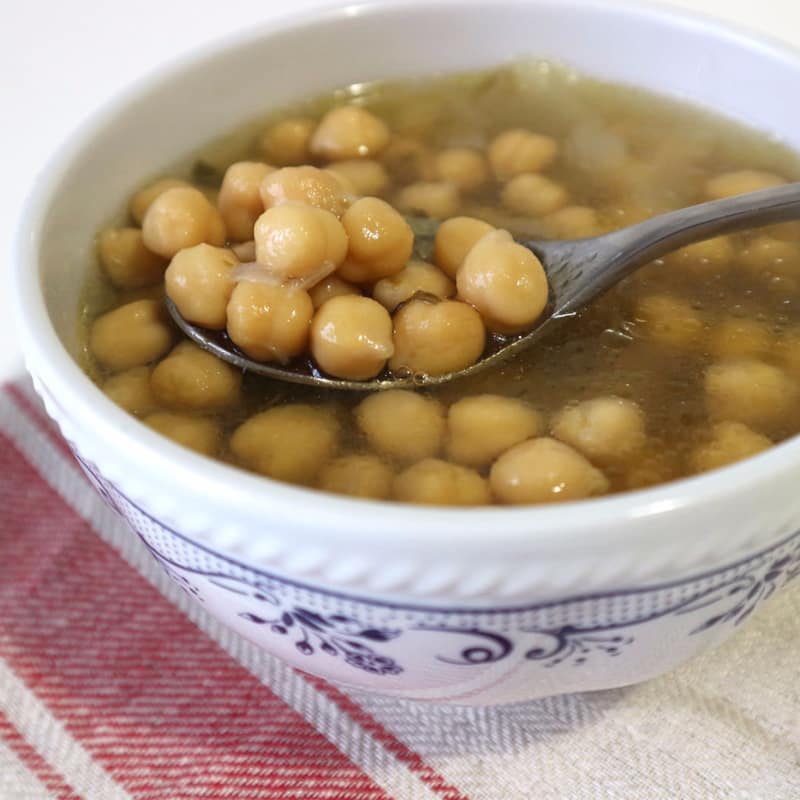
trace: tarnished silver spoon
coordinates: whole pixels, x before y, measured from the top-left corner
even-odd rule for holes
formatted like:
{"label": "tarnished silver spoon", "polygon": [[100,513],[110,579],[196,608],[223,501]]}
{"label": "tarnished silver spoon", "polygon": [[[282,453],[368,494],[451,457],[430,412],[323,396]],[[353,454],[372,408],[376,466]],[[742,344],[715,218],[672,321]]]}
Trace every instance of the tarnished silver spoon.
{"label": "tarnished silver spoon", "polygon": [[[480,361],[461,371],[435,376],[393,376],[389,371],[369,381],[355,381],[330,377],[318,371],[310,360],[298,360],[286,366],[260,363],[242,353],[225,334],[195,326],[184,320],[171,300],[167,298],[168,312],[182,331],[200,346],[243,370],[283,381],[341,390],[370,391],[407,386],[429,386],[443,384],[484,370],[531,346],[553,327],[554,323],[574,315],[594,299],[640,267],[678,248],[725,233],[800,219],[800,182],[693,206],[665,214],[602,236],[568,241],[519,241],[540,259],[548,276],[550,299],[547,309],[530,330],[495,344]],[[429,220],[412,220],[417,248],[423,250],[432,240],[439,223]]]}

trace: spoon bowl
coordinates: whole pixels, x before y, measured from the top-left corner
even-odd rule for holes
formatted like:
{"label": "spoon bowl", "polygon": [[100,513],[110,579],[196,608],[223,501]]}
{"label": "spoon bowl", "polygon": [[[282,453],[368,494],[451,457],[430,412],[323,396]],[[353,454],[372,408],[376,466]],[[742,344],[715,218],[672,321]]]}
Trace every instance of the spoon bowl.
{"label": "spoon bowl", "polygon": [[[730,232],[800,219],[800,182],[784,185],[692,206],[664,214],[608,234],[584,239],[552,241],[517,240],[539,258],[547,274],[550,296],[547,308],[529,331],[510,337],[490,337],[482,359],[465,369],[440,375],[396,375],[386,370],[373,380],[361,381],[334,378],[322,373],[310,359],[296,359],[288,365],[267,364],[253,360],[236,347],[225,332],[213,331],[192,324],[184,319],[170,298],[166,298],[168,312],[181,331],[202,348],[244,371],[287,382],[338,390],[375,391],[396,388],[440,385],[487,369],[530,347],[551,331],[556,323],[574,316],[584,307],[634,271],[670,252],[692,243]],[[415,236],[417,254],[429,253],[438,222],[424,220],[410,220]]]}

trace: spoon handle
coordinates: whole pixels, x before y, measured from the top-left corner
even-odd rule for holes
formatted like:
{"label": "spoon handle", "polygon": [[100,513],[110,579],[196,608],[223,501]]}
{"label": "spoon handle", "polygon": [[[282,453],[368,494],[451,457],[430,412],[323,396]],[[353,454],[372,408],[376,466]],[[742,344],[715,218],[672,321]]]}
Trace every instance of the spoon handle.
{"label": "spoon handle", "polygon": [[555,295],[558,299],[556,315],[561,316],[571,313],[643,265],[683,246],[726,233],[800,219],[800,182],[692,206],[662,215],[600,237],[572,242],[569,253],[557,243],[539,242],[530,244],[534,252],[539,251],[553,267],[551,279],[556,282]]}

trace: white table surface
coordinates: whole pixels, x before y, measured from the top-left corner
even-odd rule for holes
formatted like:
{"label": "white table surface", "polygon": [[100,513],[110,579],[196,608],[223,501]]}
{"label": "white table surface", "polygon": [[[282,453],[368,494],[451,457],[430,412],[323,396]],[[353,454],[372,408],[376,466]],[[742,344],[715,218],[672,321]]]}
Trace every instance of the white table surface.
{"label": "white table surface", "polygon": [[[142,0],[126,4],[96,0],[73,0],[61,4],[50,0],[26,0],[8,5],[0,31],[0,106],[3,110],[0,131],[3,188],[0,192],[0,356],[0,382],[23,371],[6,283],[21,203],[42,162],[72,128],[123,86],[196,45],[255,22],[302,9],[332,5],[330,0],[228,0],[218,3],[183,0]],[[729,20],[800,46],[800,2],[789,0],[669,0],[674,4]]]}

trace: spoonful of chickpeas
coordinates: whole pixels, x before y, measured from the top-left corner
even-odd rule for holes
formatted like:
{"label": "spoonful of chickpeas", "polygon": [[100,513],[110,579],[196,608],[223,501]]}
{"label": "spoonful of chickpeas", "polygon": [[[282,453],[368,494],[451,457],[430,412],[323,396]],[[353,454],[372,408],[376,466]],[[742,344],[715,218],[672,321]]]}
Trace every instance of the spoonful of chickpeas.
{"label": "spoonful of chickpeas", "polygon": [[[221,262],[218,247],[199,254],[194,247],[176,254],[166,272],[167,306],[176,324],[193,342],[243,370],[290,382],[356,391],[442,384],[481,371],[536,343],[558,321],[570,317],[635,270],[675,249],[722,234],[800,218],[800,183],[782,185],[685,208],[601,236],[567,241],[516,241],[511,234],[473,217],[455,217],[440,223],[430,219],[407,218],[383,200],[366,196],[348,205],[335,176],[311,166],[279,169],[264,176],[261,193],[277,201],[254,221],[254,240],[237,247]],[[413,254],[431,256],[438,266],[413,258]]]}
{"label": "spoonful of chickpeas", "polygon": [[[346,105],[332,109],[319,120],[288,120],[270,130],[267,150],[279,163],[299,165],[276,168],[264,162],[236,162],[226,170],[215,207],[201,190],[179,180],[163,181],[135,195],[130,212],[142,224],[141,237],[146,252],[171,260],[164,276],[169,312],[179,328],[195,343],[241,369],[284,381],[345,390],[375,390],[410,385],[437,385],[481,371],[540,340],[557,322],[571,316],[636,269],[680,247],[728,232],[800,218],[800,184],[788,184],[771,173],[748,171],[718,175],[705,186],[710,202],[662,215],[605,235],[561,241],[529,240],[475,217],[455,216],[459,193],[488,180],[484,156],[468,147],[441,151],[434,169],[440,181],[405,185],[395,197],[396,207],[379,198],[382,166],[374,157],[385,157],[394,139],[386,124],[364,107]],[[565,235],[585,235],[580,216],[593,210],[567,204],[567,190],[541,174],[557,157],[559,144],[552,138],[522,128],[500,132],[487,147],[487,160],[506,205],[534,221],[559,216]],[[309,159],[328,167],[309,166]],[[423,212],[426,218],[403,216]]]}

